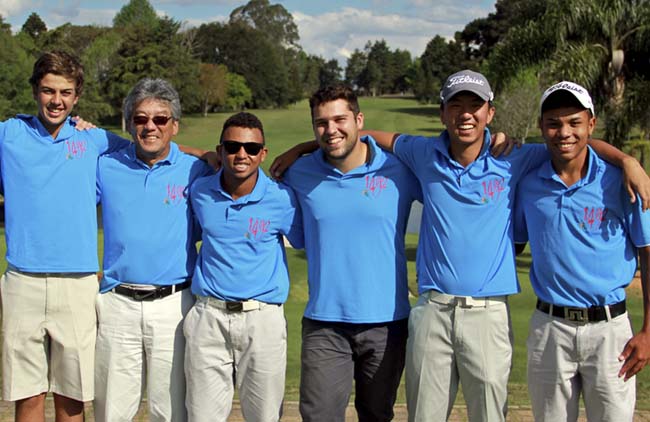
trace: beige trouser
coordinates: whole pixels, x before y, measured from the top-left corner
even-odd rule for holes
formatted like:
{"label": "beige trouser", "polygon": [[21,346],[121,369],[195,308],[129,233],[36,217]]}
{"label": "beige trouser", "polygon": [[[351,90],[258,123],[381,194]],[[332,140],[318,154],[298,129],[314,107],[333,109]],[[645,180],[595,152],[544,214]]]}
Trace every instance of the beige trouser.
{"label": "beige trouser", "polygon": [[3,400],[14,401],[38,395],[48,391],[80,401],[89,401],[93,399],[93,368],[96,328],[95,299],[98,289],[97,277],[94,273],[42,274],[21,273],[10,268],[2,277],[0,284],[2,303],[2,332],[3,336],[2,361]]}
{"label": "beige trouser", "polygon": [[624,422],[633,420],[635,403],[635,377],[626,382],[617,375],[623,363],[618,361],[618,357],[633,334],[627,312],[608,321],[581,324],[550,316],[536,309],[531,318],[527,343],[528,349],[528,387],[534,415],[536,421],[576,421],[578,416],[579,397],[582,391],[588,421],[599,421]]}
{"label": "beige trouser", "polygon": [[469,421],[504,422],[507,409],[507,382],[511,367],[513,339],[506,296],[481,299],[456,297],[431,291],[422,295],[410,313],[406,363],[406,390],[409,421],[435,422],[447,420],[452,410],[460,381],[467,406]]}
{"label": "beige trouser", "polygon": [[197,302],[187,315],[184,325],[184,330],[187,341],[186,347],[185,368],[188,386],[186,402],[190,422],[225,422],[230,414],[235,384],[238,390],[243,417],[248,422],[279,421],[284,393],[286,361],[286,322],[282,306],[262,303],[259,309],[244,311],[228,311],[223,302],[212,298],[198,297]]}
{"label": "beige trouser", "polygon": [[185,408],[185,381],[183,368],[185,343],[182,328],[183,319],[194,301],[190,288],[163,298],[150,301],[140,301],[112,292],[97,295],[98,330],[95,369],[95,383],[96,397],[94,402],[95,420],[101,422],[132,421],[137,412],[146,383],[150,421],[187,421],[187,414]]}

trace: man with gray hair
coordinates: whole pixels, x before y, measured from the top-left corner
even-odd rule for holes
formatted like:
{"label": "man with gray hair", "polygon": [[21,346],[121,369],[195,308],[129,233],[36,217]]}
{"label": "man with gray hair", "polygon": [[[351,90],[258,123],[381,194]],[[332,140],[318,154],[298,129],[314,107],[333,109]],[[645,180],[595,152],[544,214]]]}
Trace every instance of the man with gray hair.
{"label": "man with gray hair", "polygon": [[196,178],[212,173],[210,167],[199,159],[182,153],[172,139],[178,132],[181,109],[179,95],[166,80],[144,78],[133,87],[124,102],[124,116],[134,143],[123,149],[100,158],[97,169],[97,199],[102,205],[104,236],[104,272],[97,301],[98,329],[95,368],[95,420],[100,421],[132,420],[137,412],[146,377],[150,421],[187,421],[185,405],[184,351],[185,343],[182,328],[183,318],[194,302],[190,289],[190,281],[197,256],[195,244],[199,237],[191,212],[186,190]]}

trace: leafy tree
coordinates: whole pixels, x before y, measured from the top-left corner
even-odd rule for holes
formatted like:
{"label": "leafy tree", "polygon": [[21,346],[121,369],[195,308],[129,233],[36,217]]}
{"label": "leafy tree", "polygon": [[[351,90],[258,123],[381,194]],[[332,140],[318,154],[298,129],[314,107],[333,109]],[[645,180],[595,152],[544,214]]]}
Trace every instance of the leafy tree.
{"label": "leafy tree", "polygon": [[207,118],[208,112],[211,107],[223,105],[225,103],[227,91],[227,68],[222,65],[217,65],[209,63],[200,63],[200,93],[203,116]]}
{"label": "leafy tree", "polygon": [[280,4],[271,5],[268,0],[251,0],[246,4],[235,9],[231,12],[229,23],[234,24],[243,24],[255,29],[266,35],[268,39],[280,44],[282,47],[298,47],[297,43],[299,39],[298,28],[293,20],[293,16]]}
{"label": "leafy tree", "polygon": [[240,75],[233,73],[226,73],[227,85],[227,92],[225,104],[225,108],[232,110],[240,110],[247,104],[251,103],[252,99],[252,92],[248,86],[247,86],[245,78]]}
{"label": "leafy tree", "polygon": [[198,97],[196,93],[200,91],[199,80],[199,63],[182,44],[182,38],[179,34],[180,23],[166,17],[159,20],[158,24],[151,27],[139,25],[127,28],[123,33],[123,40],[115,54],[106,85],[106,91],[114,108],[120,109],[123,100],[133,85],[143,77],[157,77],[167,79],[179,92],[184,111],[198,110],[200,106]]}
{"label": "leafy tree", "polygon": [[362,84],[362,76],[367,64],[367,56],[364,51],[358,50],[360,49],[355,49],[354,51],[348,59],[345,71],[345,82],[354,88],[360,88]]}
{"label": "leafy tree", "polygon": [[[200,27],[198,38],[202,46],[199,53],[201,57],[207,56],[207,61],[226,65],[230,71],[242,75],[245,79],[253,94],[252,105],[257,108],[284,106],[289,103],[289,97],[288,68],[284,61],[284,50],[280,49],[260,31],[240,23],[235,23],[224,25],[218,25],[212,24]],[[214,38],[206,38],[205,33],[214,34]]]}
{"label": "leafy tree", "polygon": [[497,0],[495,6],[496,11],[487,16],[473,20],[462,31],[457,34],[457,40],[465,45],[467,58],[479,62],[488,57],[497,43],[502,40],[512,27],[520,25],[524,22],[529,22],[537,20],[543,15],[546,9],[547,2],[535,0]]}
{"label": "leafy tree", "polygon": [[3,33],[7,34],[11,34],[11,24],[5,22],[4,18],[0,13],[0,32]]}
{"label": "leafy tree", "polygon": [[23,46],[21,42],[21,37],[12,37],[10,32],[0,31],[0,44],[4,46],[0,50],[0,83],[0,91],[2,95],[0,98],[0,121],[19,113],[32,113],[36,110],[32,95],[32,90],[28,80],[31,73],[34,60],[28,49]]}
{"label": "leafy tree", "polygon": [[342,69],[339,65],[337,59],[331,59],[330,61],[324,62],[320,69],[319,74],[319,82],[321,87],[332,85],[341,81],[341,75]]}
{"label": "leafy tree", "polygon": [[413,74],[414,79],[412,83],[414,93],[417,99],[422,102],[437,102],[442,85],[449,75],[465,67],[472,67],[470,63],[465,61],[463,51],[461,45],[454,41],[447,41],[442,37],[437,35],[428,43],[423,54],[420,58],[419,65],[415,67]]}
{"label": "leafy tree", "polygon": [[149,2],[148,0],[130,0],[127,4],[123,6],[113,19],[113,26],[116,28],[123,29],[134,26],[139,26],[152,27],[158,24],[159,20],[155,10]]}
{"label": "leafy tree", "polygon": [[27,19],[23,25],[21,31],[27,34],[34,39],[38,39],[39,37],[47,32],[47,28],[44,22],[36,12],[32,12]]}
{"label": "leafy tree", "polygon": [[59,49],[68,51],[76,55],[81,56],[86,49],[98,38],[103,36],[109,32],[114,31],[110,28],[90,25],[79,26],[67,23],[47,32],[42,38],[42,46],[43,50],[48,50]]}
{"label": "leafy tree", "polygon": [[75,111],[87,120],[99,122],[106,121],[108,117],[120,114],[119,105],[112,106],[105,87],[110,84],[110,75],[114,62],[116,53],[120,47],[122,40],[121,35],[115,31],[107,30],[92,41],[83,51],[80,59],[84,65],[85,84],[84,93],[80,98]]}
{"label": "leafy tree", "polygon": [[631,74],[635,73],[626,57],[633,51],[645,48],[650,31],[650,2],[646,0],[550,0],[543,18],[511,30],[490,58],[491,73],[498,75],[499,82],[505,81],[524,67],[547,62],[546,71],[542,76],[549,80],[570,79],[587,87],[591,92],[598,110],[605,112],[605,139],[620,147],[626,139],[632,125],[631,115],[626,99],[626,83]]}
{"label": "leafy tree", "polygon": [[539,69],[535,67],[521,70],[514,78],[513,77],[495,99],[495,105],[497,112],[492,123],[492,128],[496,131],[501,131],[506,133],[513,138],[525,141],[531,133],[536,127],[539,116],[539,103],[542,91],[538,77]]}

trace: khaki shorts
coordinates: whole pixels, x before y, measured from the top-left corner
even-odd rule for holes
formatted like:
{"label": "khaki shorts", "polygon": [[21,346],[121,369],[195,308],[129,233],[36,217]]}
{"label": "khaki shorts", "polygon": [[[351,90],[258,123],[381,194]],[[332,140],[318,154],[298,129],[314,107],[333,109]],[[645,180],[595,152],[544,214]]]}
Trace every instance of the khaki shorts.
{"label": "khaki shorts", "polygon": [[0,278],[0,290],[2,302],[2,332],[3,336],[2,363],[3,400],[14,401],[38,395],[48,391],[80,401],[91,401],[94,395],[94,385],[93,374],[96,327],[95,301],[99,285],[95,274],[42,274],[24,273],[10,269]]}

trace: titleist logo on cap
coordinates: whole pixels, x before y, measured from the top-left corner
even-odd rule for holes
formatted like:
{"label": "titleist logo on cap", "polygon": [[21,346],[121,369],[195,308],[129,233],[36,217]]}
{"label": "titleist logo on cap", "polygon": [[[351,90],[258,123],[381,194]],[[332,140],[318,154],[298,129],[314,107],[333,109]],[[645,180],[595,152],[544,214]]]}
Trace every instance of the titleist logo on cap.
{"label": "titleist logo on cap", "polygon": [[478,78],[475,78],[471,76],[467,75],[462,75],[449,78],[447,86],[449,88],[453,86],[458,84],[465,83],[477,84],[481,86],[485,85],[484,84],[484,81]]}
{"label": "titleist logo on cap", "polygon": [[547,90],[547,94],[549,94],[555,91],[560,89],[564,90],[573,91],[584,95],[588,95],[588,93],[585,89],[578,85],[574,83],[566,82],[561,82],[551,87]]}

